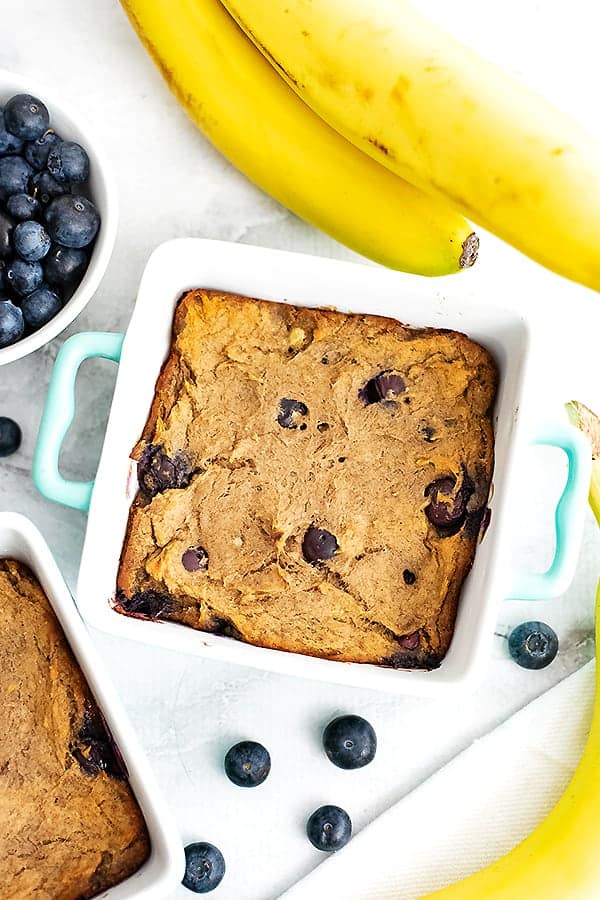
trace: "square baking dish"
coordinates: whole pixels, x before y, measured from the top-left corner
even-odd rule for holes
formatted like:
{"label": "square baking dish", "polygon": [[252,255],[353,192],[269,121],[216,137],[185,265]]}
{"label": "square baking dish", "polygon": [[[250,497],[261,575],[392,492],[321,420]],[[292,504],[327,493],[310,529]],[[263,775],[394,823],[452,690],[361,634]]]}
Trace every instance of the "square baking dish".
{"label": "square baking dish", "polygon": [[[488,297],[470,296],[462,277],[433,280],[373,267],[248,246],[198,239],[180,239],[158,246],[147,263],[127,335],[85,334],[68,339],[57,359],[34,460],[34,478],[40,491],[50,498],[90,512],[77,590],[77,603],[85,620],[104,631],[185,652],[294,675],[403,693],[430,695],[474,683],[488,654],[501,597],[545,598],[563,593],[573,575],[582,532],[590,463],[589,447],[577,431],[566,424],[537,422],[527,400],[530,333],[522,314]],[[440,668],[432,671],[393,670],[373,665],[338,662],[257,647],[169,622],[150,622],[126,617],[114,611],[112,601],[129,508],[136,491],[135,465],[129,455],[144,429],[159,372],[169,350],[174,309],[183,292],[193,288],[209,288],[302,306],[328,306],[343,312],[385,315],[415,326],[461,330],[491,350],[499,369],[500,380],[495,413],[496,453],[490,527],[478,549],[472,569],[463,586],[453,642]],[[570,465],[567,485],[557,508],[557,549],[549,572],[512,579],[507,555],[514,476],[520,449],[531,441],[556,445],[565,450]],[[79,363],[93,355],[121,361],[102,454],[95,483],[68,482],[58,472],[59,447],[73,416],[73,385]]]}
{"label": "square baking dish", "polygon": [[37,577],[60,623],[77,660],[126,764],[130,784],[145,819],[151,842],[150,856],[141,868],[123,882],[96,897],[112,900],[161,900],[180,883],[185,866],[183,850],[177,827],[160,793],[152,771],[139,744],[114,687],[108,678],[55,561],[41,534],[27,518],[11,512],[0,512],[0,558],[12,558],[26,564]]}

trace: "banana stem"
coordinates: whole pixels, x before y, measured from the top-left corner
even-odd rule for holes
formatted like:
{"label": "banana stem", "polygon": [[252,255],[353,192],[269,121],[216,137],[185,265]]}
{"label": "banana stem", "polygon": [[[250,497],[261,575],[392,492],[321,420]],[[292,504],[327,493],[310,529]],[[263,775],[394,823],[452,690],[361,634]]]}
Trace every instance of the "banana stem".
{"label": "banana stem", "polygon": [[583,404],[576,401],[572,401],[566,404],[567,413],[572,424],[583,432],[590,440],[593,460],[592,469],[592,476],[589,499],[591,508],[600,527],[600,418],[591,410]]}

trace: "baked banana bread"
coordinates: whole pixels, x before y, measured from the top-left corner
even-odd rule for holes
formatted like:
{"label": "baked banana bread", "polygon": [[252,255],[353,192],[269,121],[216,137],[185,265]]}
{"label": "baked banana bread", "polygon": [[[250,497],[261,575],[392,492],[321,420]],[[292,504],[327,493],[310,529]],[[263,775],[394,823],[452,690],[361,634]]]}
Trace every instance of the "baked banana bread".
{"label": "baked banana bread", "polygon": [[118,576],[116,607],[122,613],[154,619],[166,619],[266,647],[340,660],[404,667],[438,667],[450,644],[461,586],[471,565],[485,513],[493,467],[493,409],[497,380],[496,367],[488,352],[462,334],[445,330],[411,329],[392,319],[291,306],[205,290],[188,292],[177,305],[171,348],[157,383],[154,401],[141,439],[133,451],[140,488],[131,508]]}
{"label": "baked banana bread", "polygon": [[127,782],[122,761],[52,609],[37,580],[22,563],[0,559],[0,805],[0,876],[3,900],[76,900],[93,897],[127,878],[141,866],[149,854],[149,840],[143,817]]}

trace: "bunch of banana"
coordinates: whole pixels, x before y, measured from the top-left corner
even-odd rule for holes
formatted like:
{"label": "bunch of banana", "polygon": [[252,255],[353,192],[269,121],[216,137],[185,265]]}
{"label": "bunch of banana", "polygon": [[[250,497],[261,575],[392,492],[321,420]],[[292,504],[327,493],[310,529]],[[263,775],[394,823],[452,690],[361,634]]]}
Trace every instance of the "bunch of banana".
{"label": "bunch of banana", "polygon": [[333,128],[384,166],[419,187],[455,204],[463,213],[551,269],[598,290],[600,284],[600,146],[566,116],[445,33],[403,0],[223,0],[232,15],[294,91]]}
{"label": "bunch of banana", "polygon": [[[512,851],[491,865],[462,881],[427,896],[424,900],[538,900],[590,900],[600,895],[600,854],[597,847],[600,827],[600,585],[599,581],[596,605],[596,696],[592,725],[584,753],[574,777],[554,809],[533,833]],[[600,526],[600,419],[582,404],[574,401],[567,405],[567,411],[572,422],[591,439],[593,462],[590,504]]]}
{"label": "bunch of banana", "polygon": [[171,88],[196,123],[220,151],[248,177],[291,210],[361,254],[390,267],[427,275],[443,275],[459,271],[475,262],[479,242],[468,222],[445,201],[425,194],[367,156],[322,121],[294,93],[256,49],[217,0],[121,0],[129,18]]}

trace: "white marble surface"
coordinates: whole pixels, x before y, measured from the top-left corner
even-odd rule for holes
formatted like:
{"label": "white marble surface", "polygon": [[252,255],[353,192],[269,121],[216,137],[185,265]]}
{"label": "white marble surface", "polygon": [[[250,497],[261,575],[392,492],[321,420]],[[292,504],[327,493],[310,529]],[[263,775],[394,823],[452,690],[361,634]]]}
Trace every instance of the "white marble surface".
{"label": "white marble surface", "polygon": [[[183,840],[207,839],[222,847],[229,872],[216,895],[223,900],[270,900],[321,860],[303,836],[303,822],[315,806],[328,801],[347,807],[358,829],[461,749],[592,656],[593,590],[599,567],[600,539],[589,515],[577,578],[564,598],[545,604],[508,603],[500,609],[495,646],[484,682],[472,696],[449,702],[418,701],[300,681],[205,661],[93,634],[176,814]],[[170,96],[115,1],[33,0],[0,0],[0,65],[45,81],[85,112],[103,133],[118,175],[122,218],[116,250],[101,290],[69,332],[88,329],[123,330],[127,323],[144,263],[155,244],[174,236],[214,237],[347,258],[353,255],[289,214],[237,174],[203,139]],[[597,52],[598,16],[589,0],[572,0],[567,10],[559,0],[511,0],[483,4],[470,0],[419,0],[432,15],[581,119],[600,137],[596,87],[600,80],[600,57]],[[499,285],[537,316],[541,350],[538,361],[540,408],[560,416],[562,402],[574,396],[600,409],[600,384],[597,343],[600,332],[599,297],[548,274],[496,240],[484,234],[480,263],[460,278],[482,287]],[[15,416],[26,435],[20,453],[0,462],[0,507],[29,514],[45,534],[71,586],[75,581],[86,518],[42,500],[30,479],[31,458],[46,387],[61,337],[34,355],[0,370],[0,414]],[[555,453],[537,451],[521,461],[524,505],[514,515],[514,565],[542,568],[551,551],[551,510],[565,472]],[[63,472],[77,479],[94,475],[114,378],[112,364],[95,362],[84,365],[78,383],[78,415],[63,452]],[[368,716],[378,731],[380,749],[375,763],[359,773],[343,773],[330,765],[319,750],[319,731],[333,714],[350,710]],[[522,671],[507,658],[505,635],[513,623],[540,616],[555,626],[561,639],[562,653],[549,669],[538,674]],[[272,776],[259,791],[243,792],[228,783],[220,769],[226,747],[241,737],[257,738],[270,748],[274,762]],[[190,896],[182,887],[172,897]]]}

